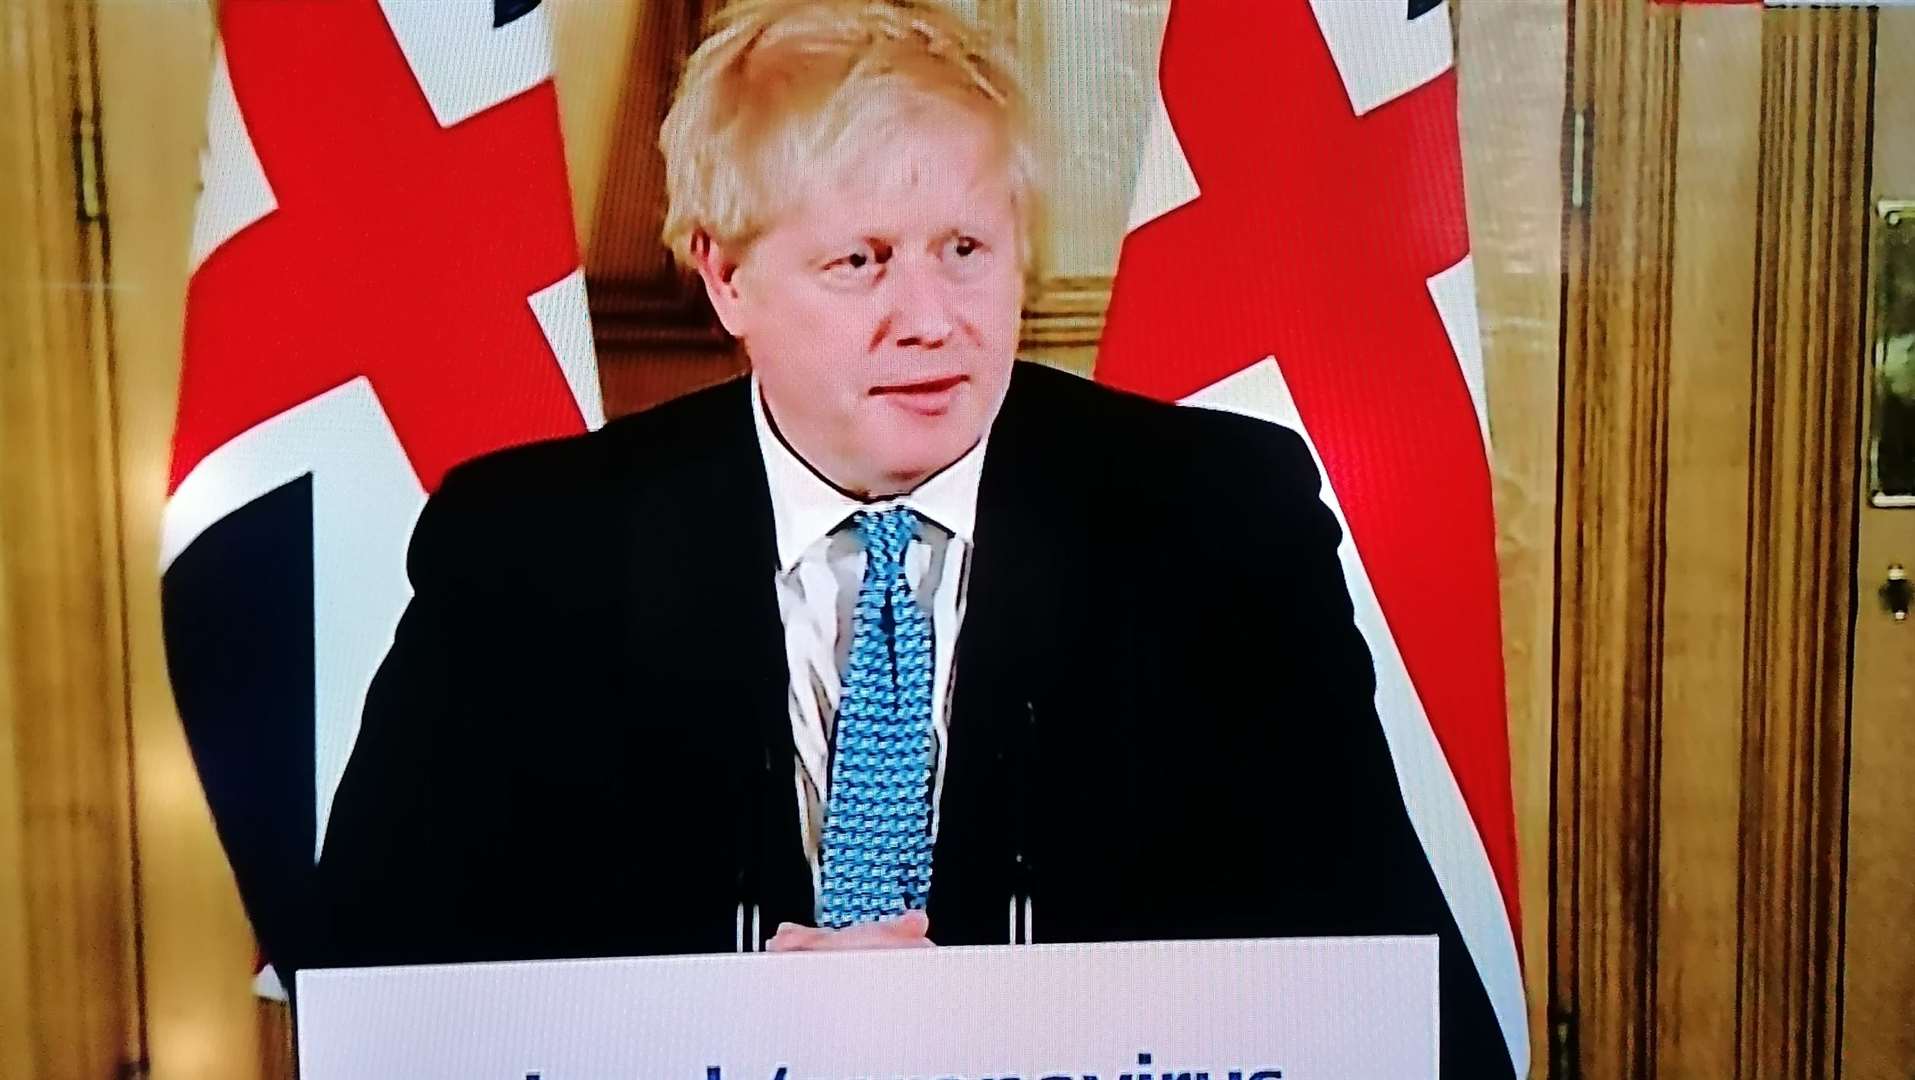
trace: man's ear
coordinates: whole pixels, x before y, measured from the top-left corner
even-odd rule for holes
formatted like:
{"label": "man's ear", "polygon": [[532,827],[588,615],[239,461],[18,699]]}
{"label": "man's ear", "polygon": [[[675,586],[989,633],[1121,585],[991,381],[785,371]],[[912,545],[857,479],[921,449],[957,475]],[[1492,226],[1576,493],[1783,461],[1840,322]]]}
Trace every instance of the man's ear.
{"label": "man's ear", "polygon": [[702,231],[692,237],[691,250],[695,264],[713,308],[728,333],[735,338],[743,339],[743,309],[746,303],[739,293],[736,282],[737,263],[718,241]]}

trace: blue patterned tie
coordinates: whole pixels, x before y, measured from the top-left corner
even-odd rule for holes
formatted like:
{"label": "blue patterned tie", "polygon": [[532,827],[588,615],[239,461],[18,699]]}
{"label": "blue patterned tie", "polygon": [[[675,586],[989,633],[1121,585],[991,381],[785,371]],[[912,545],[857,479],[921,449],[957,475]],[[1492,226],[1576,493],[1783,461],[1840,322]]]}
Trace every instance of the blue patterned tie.
{"label": "blue patterned tie", "polygon": [[822,846],[821,886],[817,904],[818,926],[834,928],[895,916],[926,906],[931,874],[930,797],[934,744],[931,713],[932,627],[905,580],[904,556],[920,525],[912,510],[898,508],[878,513],[859,512],[853,520],[866,554],[866,567],[854,611],[851,646],[838,707]]}

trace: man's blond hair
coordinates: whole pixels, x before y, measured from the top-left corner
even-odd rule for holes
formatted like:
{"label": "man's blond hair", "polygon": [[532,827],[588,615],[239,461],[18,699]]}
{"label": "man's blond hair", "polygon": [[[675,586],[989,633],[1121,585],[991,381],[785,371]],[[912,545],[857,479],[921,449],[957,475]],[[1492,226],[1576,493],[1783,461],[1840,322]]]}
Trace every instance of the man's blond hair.
{"label": "man's blond hair", "polygon": [[1001,135],[1020,229],[1020,255],[1028,270],[1039,205],[1039,177],[1026,100],[1013,68],[975,26],[937,0],[736,0],[714,17],[710,34],[690,58],[659,136],[666,166],[668,204],[661,238],[683,265],[692,266],[694,239],[704,233],[740,256],[817,179],[831,180],[899,126],[924,118],[934,106],[955,106],[983,119]]}

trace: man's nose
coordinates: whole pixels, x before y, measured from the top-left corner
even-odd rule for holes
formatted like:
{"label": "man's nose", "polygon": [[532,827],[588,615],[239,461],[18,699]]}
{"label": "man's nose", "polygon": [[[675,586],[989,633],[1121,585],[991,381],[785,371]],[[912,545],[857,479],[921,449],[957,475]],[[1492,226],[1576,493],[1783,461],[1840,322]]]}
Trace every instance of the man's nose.
{"label": "man's nose", "polygon": [[935,269],[908,267],[893,275],[894,305],[890,338],[893,345],[935,348],[943,346],[956,329],[944,283]]}

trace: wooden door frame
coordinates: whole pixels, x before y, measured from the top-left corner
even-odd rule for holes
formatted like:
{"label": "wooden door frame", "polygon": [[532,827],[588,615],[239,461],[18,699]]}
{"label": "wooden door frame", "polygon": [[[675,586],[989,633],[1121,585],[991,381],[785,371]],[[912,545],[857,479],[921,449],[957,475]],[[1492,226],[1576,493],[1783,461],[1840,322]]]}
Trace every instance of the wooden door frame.
{"label": "wooden door frame", "polygon": [[[1552,865],[1552,1075],[1797,1077],[1835,1075],[1846,761],[1848,656],[1861,366],[1873,14],[1862,10],[1715,11],[1596,0],[1575,0],[1571,22],[1570,125],[1585,132],[1586,155],[1566,163],[1588,186],[1566,209],[1556,770]],[[1721,154],[1754,154],[1743,189],[1723,185]],[[1697,939],[1732,926],[1728,953]]]}
{"label": "wooden door frame", "polygon": [[105,211],[99,177],[99,136],[92,5],[52,0],[13,0],[0,24],[0,221],[7,222],[0,250],[0,957],[0,1074],[24,1077],[107,1076],[142,1067],[143,1045],[124,649],[123,581],[114,426],[115,401],[108,333]]}
{"label": "wooden door frame", "polygon": [[[1851,787],[1847,804],[1848,858],[1845,871],[1841,1038],[1844,1074],[1862,1077],[1889,1076],[1915,1058],[1915,1030],[1907,1025],[1908,995],[1915,986],[1915,969],[1907,954],[1903,883],[1915,844],[1908,830],[1909,800],[1905,770],[1913,741],[1908,726],[1909,710],[1894,699],[1915,697],[1915,687],[1899,664],[1910,627],[1893,623],[1882,591],[1890,561],[1906,562],[1915,548],[1915,509],[1869,506],[1874,480],[1867,474],[1882,389],[1872,387],[1866,395],[1864,421],[1852,450],[1858,460],[1855,592],[1849,759]],[[1915,189],[1915,141],[1908,140],[1909,122],[1915,118],[1915,87],[1896,79],[1897,69],[1883,63],[1876,76],[1870,184],[1872,206],[1868,328],[1866,338],[1873,362],[1880,363],[1888,327],[1883,324],[1886,222],[1881,213],[1890,202],[1905,203]],[[1879,14],[1877,57],[1903,56],[1915,42],[1915,9]]]}

